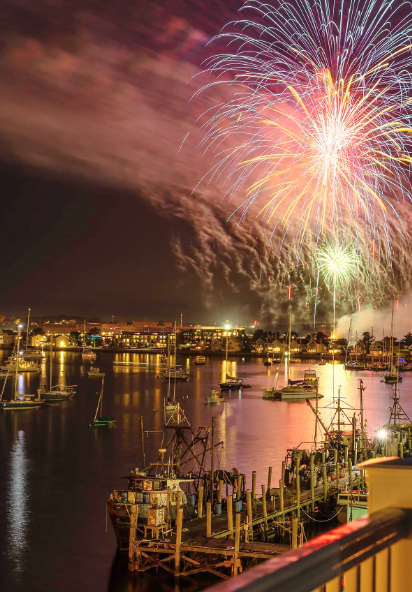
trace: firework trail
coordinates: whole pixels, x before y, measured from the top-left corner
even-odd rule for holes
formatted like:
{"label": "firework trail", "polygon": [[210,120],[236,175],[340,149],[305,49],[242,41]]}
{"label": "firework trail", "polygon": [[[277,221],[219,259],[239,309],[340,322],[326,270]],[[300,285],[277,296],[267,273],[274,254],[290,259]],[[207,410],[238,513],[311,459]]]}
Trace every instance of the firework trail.
{"label": "firework trail", "polygon": [[253,204],[258,219],[269,224],[274,235],[293,237],[297,252],[309,235],[317,242],[339,235],[355,244],[357,249],[374,244],[374,256],[391,258],[391,240],[395,234],[402,234],[402,222],[398,207],[400,201],[411,201],[409,181],[411,137],[411,101],[410,95],[412,64],[412,15],[409,4],[398,0],[384,2],[380,0],[337,2],[306,0],[268,4],[250,0],[242,8],[245,18],[229,24],[216,39],[227,43],[228,52],[213,57],[207,61],[207,71],[214,79],[201,90],[217,85],[229,85],[233,90],[232,98],[205,113],[203,148],[214,152],[218,161],[209,173],[208,180],[219,180],[227,189],[225,196],[229,199],[245,190],[246,198],[236,210],[242,220]]}

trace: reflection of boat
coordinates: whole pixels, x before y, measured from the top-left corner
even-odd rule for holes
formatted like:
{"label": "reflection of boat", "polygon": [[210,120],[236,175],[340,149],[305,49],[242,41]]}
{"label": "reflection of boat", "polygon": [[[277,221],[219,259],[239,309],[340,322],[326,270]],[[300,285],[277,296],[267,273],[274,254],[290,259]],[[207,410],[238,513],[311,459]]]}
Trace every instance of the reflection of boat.
{"label": "reflection of boat", "polygon": [[94,427],[112,427],[115,423],[115,421],[111,415],[103,416],[103,397],[104,381],[104,377],[102,377],[101,389],[96,410],[95,416],[93,422]]}
{"label": "reflection of boat", "polygon": [[210,396],[205,398],[207,404],[220,403],[224,402],[225,400],[223,396],[221,395],[219,391],[212,389],[211,392]]}
{"label": "reflection of boat", "polygon": [[52,356],[52,341],[50,344],[50,365],[49,390],[46,389],[45,385],[41,385],[41,386],[37,391],[39,398],[48,401],[63,401],[69,399],[73,397],[75,393],[75,385],[70,386],[66,386],[62,388],[58,385],[52,387],[53,374],[52,367],[53,369]]}
{"label": "reflection of boat", "polygon": [[290,363],[301,363],[301,359],[296,357],[293,357],[293,355],[290,359]]}
{"label": "reflection of boat", "polygon": [[273,358],[272,360],[272,364],[281,364],[281,359],[279,358]]}
{"label": "reflection of boat", "polygon": [[194,364],[197,365],[204,365],[206,362],[206,357],[204,356],[196,356],[194,360]]}
{"label": "reflection of boat", "polygon": [[88,372],[88,376],[91,377],[105,377],[105,373],[100,371],[100,368],[96,367],[91,367],[89,371]]}

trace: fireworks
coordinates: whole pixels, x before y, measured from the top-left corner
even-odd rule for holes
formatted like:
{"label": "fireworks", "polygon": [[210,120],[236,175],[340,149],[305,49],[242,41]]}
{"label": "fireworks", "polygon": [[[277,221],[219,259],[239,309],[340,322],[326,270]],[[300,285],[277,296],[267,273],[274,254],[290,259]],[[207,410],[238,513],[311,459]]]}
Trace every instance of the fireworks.
{"label": "fireworks", "polygon": [[356,276],[356,272],[358,264],[358,258],[354,249],[350,246],[346,246],[331,244],[319,249],[317,256],[318,269],[322,273],[326,286],[334,288],[352,283]]}
{"label": "fireworks", "polygon": [[410,154],[412,129],[410,96],[412,65],[412,14],[408,5],[400,0],[387,1],[377,0],[338,2],[307,0],[297,0],[270,5],[251,0],[241,9],[249,17],[231,24],[216,39],[226,41],[231,52],[215,56],[208,61],[208,71],[215,78],[211,85],[226,83],[234,92],[228,100],[208,111],[203,146],[216,152],[218,161],[209,178],[219,178],[228,188],[226,196],[241,194],[246,196],[239,208],[243,217],[254,203],[257,207],[257,218],[272,225],[279,236],[291,235],[298,246],[312,235],[317,243],[322,235],[329,241],[338,234],[351,236],[358,249],[360,244],[377,245],[377,253],[384,251],[390,257],[391,233],[402,231],[402,223],[397,208],[398,201],[411,199],[408,175],[412,161]]}

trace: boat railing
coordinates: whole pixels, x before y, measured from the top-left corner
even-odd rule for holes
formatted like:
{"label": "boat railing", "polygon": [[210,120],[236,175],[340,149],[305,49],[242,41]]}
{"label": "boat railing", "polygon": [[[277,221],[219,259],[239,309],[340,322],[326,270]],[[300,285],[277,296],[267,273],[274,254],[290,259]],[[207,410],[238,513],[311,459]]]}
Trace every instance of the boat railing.
{"label": "boat railing", "polygon": [[226,581],[211,588],[206,592],[398,592],[412,589],[412,567],[410,559],[412,551],[412,498],[409,493],[412,486],[412,459],[390,459],[371,460],[362,465],[366,472],[370,492],[369,501],[369,515],[334,529],[309,541],[299,548],[267,561],[244,573],[235,579]]}

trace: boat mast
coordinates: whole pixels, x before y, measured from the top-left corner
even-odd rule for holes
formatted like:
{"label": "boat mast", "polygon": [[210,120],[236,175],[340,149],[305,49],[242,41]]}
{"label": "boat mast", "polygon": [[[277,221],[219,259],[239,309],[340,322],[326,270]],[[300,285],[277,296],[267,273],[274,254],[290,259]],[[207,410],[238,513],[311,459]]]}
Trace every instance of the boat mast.
{"label": "boat mast", "polygon": [[351,317],[348,333],[348,337],[346,349],[345,356],[345,366],[347,363],[348,351],[350,340],[351,329],[352,323],[352,319]]}
{"label": "boat mast", "polygon": [[85,335],[86,327],[86,319],[84,319],[84,323],[83,336],[83,354],[85,350],[85,346],[86,340],[85,342],[86,333]]}
{"label": "boat mast", "polygon": [[394,299],[392,302],[391,327],[391,335],[390,354],[390,371],[392,374],[394,370],[393,363],[393,330],[394,310]]}
{"label": "boat mast", "polygon": [[287,379],[287,384],[289,384],[290,374],[290,370],[291,350],[291,337],[292,317],[292,310],[290,306],[289,311],[289,325],[288,346],[288,358]]}
{"label": "boat mast", "polygon": [[16,347],[15,368],[15,385],[13,399],[15,401],[18,394],[17,387],[18,372],[19,360],[18,356],[20,344],[21,328],[20,324],[18,326],[17,347]]}
{"label": "boat mast", "polygon": [[52,336],[50,336],[50,393],[52,390]]}
{"label": "boat mast", "polygon": [[26,350],[28,347],[29,339],[29,335],[30,317],[31,310],[32,309],[28,308],[28,319],[27,323],[26,340]]}

